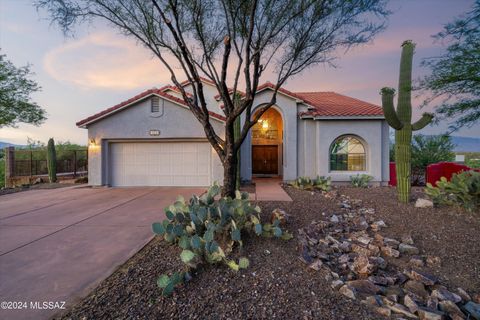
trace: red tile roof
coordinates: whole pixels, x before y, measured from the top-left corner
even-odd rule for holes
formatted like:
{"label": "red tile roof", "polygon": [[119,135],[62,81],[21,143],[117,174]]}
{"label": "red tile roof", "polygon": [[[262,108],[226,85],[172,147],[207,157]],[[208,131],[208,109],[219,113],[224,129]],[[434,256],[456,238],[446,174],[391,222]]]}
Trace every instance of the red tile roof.
{"label": "red tile roof", "polygon": [[303,100],[309,105],[313,107],[312,109],[305,112],[301,112],[300,116],[326,117],[337,116],[383,116],[383,112],[382,107],[363,101],[333,92],[296,92],[295,94]]}
{"label": "red tile roof", "polygon": [[[333,92],[293,92],[283,88],[279,88],[278,92],[282,93],[308,105],[310,110],[298,113],[302,117],[367,117],[376,116],[383,117],[383,111],[381,107],[370,103],[346,96]],[[179,89],[174,86],[168,85],[158,89],[151,89],[143,92],[129,99],[80,121],[75,125],[81,126],[104,117],[109,114],[129,105],[146,98],[151,95],[155,94],[183,106],[188,107],[184,100],[165,92],[169,89],[179,93]],[[267,89],[274,89],[275,85],[269,82],[266,82],[258,87],[257,93]],[[225,116],[209,111],[210,115],[217,120],[226,121]],[[200,78],[205,82],[214,85],[212,81],[205,78]],[[183,81],[182,85],[188,84],[188,81]]]}
{"label": "red tile roof", "polygon": [[[150,89],[143,92],[127,100],[84,119],[76,123],[77,126],[82,126],[88,123],[103,117],[109,114],[129,105],[133,103],[144,99],[154,94],[165,98],[171,101],[184,106],[188,107],[184,100],[176,97],[167,93],[163,92],[166,89],[170,89],[166,86],[159,89]],[[219,120],[224,121],[227,119],[223,116],[214,112],[209,111],[210,116]]]}

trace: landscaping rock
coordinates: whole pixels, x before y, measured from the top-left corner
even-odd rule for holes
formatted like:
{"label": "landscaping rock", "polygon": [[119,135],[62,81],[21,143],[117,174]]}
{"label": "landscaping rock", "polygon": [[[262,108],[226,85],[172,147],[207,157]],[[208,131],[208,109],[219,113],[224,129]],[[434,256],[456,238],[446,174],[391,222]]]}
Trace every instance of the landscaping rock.
{"label": "landscaping rock", "polygon": [[352,288],[357,292],[363,293],[371,295],[374,295],[381,292],[381,288],[371,282],[367,280],[354,280],[352,281],[347,281],[346,284],[348,287]]}
{"label": "landscaping rock", "polygon": [[323,264],[321,260],[318,259],[313,262],[313,263],[309,265],[309,268],[314,269],[312,270],[318,271],[320,270]]}
{"label": "landscaping rock", "polygon": [[406,307],[398,303],[394,303],[393,305],[386,305],[387,309],[388,307],[392,312],[404,315],[405,316],[412,319],[418,319],[418,317],[414,314],[409,311]]}
{"label": "landscaping rock", "polygon": [[414,280],[410,280],[405,283],[404,288],[406,290],[414,297],[418,300],[425,301],[426,301],[429,296],[428,292],[425,288],[423,283],[419,281]]}
{"label": "landscaping rock", "polygon": [[415,203],[415,207],[420,208],[428,208],[433,207],[433,202],[431,200],[419,198]]}
{"label": "landscaping rock", "polygon": [[385,247],[381,247],[381,251],[385,256],[397,258],[400,256],[400,252],[397,250],[389,246],[383,246]]}
{"label": "landscaping rock", "polygon": [[412,266],[417,267],[422,267],[424,266],[424,262],[422,258],[419,256],[414,256],[409,260],[409,264]]}
{"label": "landscaping rock", "polygon": [[337,280],[333,280],[331,284],[332,289],[337,290],[344,285],[344,282],[338,279]]}
{"label": "landscaping rock", "polygon": [[428,255],[426,258],[426,260],[427,266],[432,267],[439,267],[441,264],[441,259],[439,257],[435,256]]}
{"label": "landscaping rock", "polygon": [[283,226],[287,225],[291,219],[291,215],[287,213],[283,210],[279,208],[277,208],[272,211],[271,220],[272,225],[276,219],[280,221],[280,225]]}
{"label": "landscaping rock", "polygon": [[412,245],[414,244],[414,242],[411,236],[409,235],[403,235],[401,238],[401,242],[405,244]]}
{"label": "landscaping rock", "polygon": [[397,249],[400,242],[397,240],[390,238],[385,237],[384,236],[383,241],[385,245],[395,249]]}
{"label": "landscaping rock", "polygon": [[455,319],[453,318],[462,319],[466,319],[466,317],[460,309],[454,302],[447,300],[439,302],[439,306],[440,310],[446,313],[450,318]]}
{"label": "landscaping rock", "polygon": [[463,308],[473,319],[480,320],[480,304],[476,303],[470,301],[463,306]]}
{"label": "landscaping rock", "polygon": [[462,299],[462,300],[466,302],[471,301],[471,297],[470,296],[465,290],[461,288],[457,288],[457,292],[458,294]]}
{"label": "landscaping rock", "polygon": [[403,243],[401,243],[398,248],[400,252],[400,253],[412,255],[415,255],[419,253],[419,249],[411,245]]}
{"label": "landscaping rock", "polygon": [[366,255],[361,254],[354,258],[354,259],[351,270],[358,274],[367,276],[369,275],[377,269],[376,265],[371,263],[369,259]]}
{"label": "landscaping rock", "polygon": [[334,223],[338,223],[340,221],[337,215],[332,215],[332,217],[330,219],[331,222]]}
{"label": "landscaping rock", "polygon": [[408,308],[411,313],[415,313],[418,309],[418,305],[413,298],[408,295],[407,294],[404,298],[404,305]]}
{"label": "landscaping rock", "polygon": [[358,253],[359,255],[370,256],[373,254],[370,250],[360,245],[354,244],[352,244],[351,247],[352,252]]}
{"label": "landscaping rock", "polygon": [[447,290],[447,289],[442,288],[438,288],[433,290],[431,296],[436,298],[441,301],[447,300],[455,303],[459,303],[462,299],[460,296]]}
{"label": "landscaping rock", "polygon": [[429,309],[423,308],[419,308],[419,309],[417,312],[418,315],[420,320],[444,320],[446,319],[444,313],[437,311]]}
{"label": "landscaping rock", "polygon": [[438,278],[432,275],[412,269],[412,270],[404,272],[409,278],[415,280],[419,281],[428,286],[431,286],[438,282]]}
{"label": "landscaping rock", "polygon": [[374,309],[377,313],[386,317],[390,317],[391,315],[391,310],[389,308],[385,307],[374,307]]}
{"label": "landscaping rock", "polygon": [[356,299],[356,295],[354,289],[351,288],[347,285],[342,285],[344,286],[340,287],[339,292],[345,296],[351,299]]}

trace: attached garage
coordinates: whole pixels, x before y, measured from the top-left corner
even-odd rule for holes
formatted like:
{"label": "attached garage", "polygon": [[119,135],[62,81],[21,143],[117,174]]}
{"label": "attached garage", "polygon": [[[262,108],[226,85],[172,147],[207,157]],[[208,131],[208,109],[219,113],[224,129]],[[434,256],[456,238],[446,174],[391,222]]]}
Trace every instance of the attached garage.
{"label": "attached garage", "polygon": [[212,153],[210,144],[207,142],[111,142],[109,149],[109,178],[111,186],[207,186],[211,184],[211,159]]}

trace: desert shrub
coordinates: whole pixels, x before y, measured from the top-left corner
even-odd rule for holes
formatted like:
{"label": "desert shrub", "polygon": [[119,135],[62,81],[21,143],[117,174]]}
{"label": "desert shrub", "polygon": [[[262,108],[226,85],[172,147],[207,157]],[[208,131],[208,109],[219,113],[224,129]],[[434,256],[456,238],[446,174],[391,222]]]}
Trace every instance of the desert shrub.
{"label": "desert shrub", "polygon": [[365,188],[368,187],[369,182],[373,179],[373,177],[369,175],[365,174],[359,174],[351,176],[350,175],[351,184],[352,186],[357,187]]}
{"label": "desert shrub", "polygon": [[312,179],[308,177],[300,177],[290,183],[290,185],[298,189],[305,190],[314,190],[314,189],[323,191],[327,191],[331,190],[331,177],[318,176],[314,179]]}
{"label": "desert shrub", "polygon": [[412,168],[412,173],[411,180],[414,185],[424,184],[424,179],[426,167],[431,164],[443,161],[452,161],[456,158],[453,150],[455,146],[452,141],[450,136],[446,135],[430,136],[419,135],[413,136],[412,147],[412,158],[411,162]]}
{"label": "desert shrub", "polygon": [[187,204],[183,197],[179,196],[173,205],[165,208],[166,218],[162,223],[153,223],[152,228],[154,233],[163,237],[165,241],[179,246],[182,250],[180,257],[185,266],[185,270],[175,273],[171,276],[165,274],[159,277],[157,283],[163,290],[163,295],[170,295],[176,286],[191,279],[191,273],[205,263],[212,264],[222,263],[236,271],[247,268],[250,260],[242,256],[238,262],[231,258],[234,248],[242,246],[242,233],[251,232],[259,236],[275,237],[289,240],[292,236],[281,229],[279,220],[274,220],[272,224],[267,223],[262,224],[259,214],[261,208],[252,205],[248,199],[248,193],[241,193],[237,191],[235,198],[225,197],[215,200],[220,192],[220,187],[216,184],[200,197],[194,195]]}
{"label": "desert shrub", "polygon": [[465,164],[471,168],[480,169],[480,159],[469,159],[465,161]]}
{"label": "desert shrub", "polygon": [[473,171],[464,171],[457,174],[453,174],[449,182],[444,176],[437,182],[437,186],[433,187],[429,182],[425,189],[425,193],[430,196],[435,204],[444,205],[453,205],[462,207],[469,211],[479,210],[480,202],[480,173]]}

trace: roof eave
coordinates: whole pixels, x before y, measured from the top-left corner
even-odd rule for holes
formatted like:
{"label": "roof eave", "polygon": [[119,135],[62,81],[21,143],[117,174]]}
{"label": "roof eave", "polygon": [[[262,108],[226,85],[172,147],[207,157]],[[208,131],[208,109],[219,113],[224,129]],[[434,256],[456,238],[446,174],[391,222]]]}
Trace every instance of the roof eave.
{"label": "roof eave", "polygon": [[324,120],[384,120],[385,118],[384,116],[378,115],[364,115],[344,116],[317,116],[311,115],[305,114],[307,115],[301,115],[300,118],[303,119]]}
{"label": "roof eave", "polygon": [[[101,120],[113,114],[131,106],[132,105],[140,102],[152,96],[158,96],[158,97],[166,100],[185,108],[189,108],[185,105],[180,103],[179,102],[159,94],[155,93],[151,93],[149,94],[144,96],[125,105],[117,109],[113,110],[98,117],[82,123],[82,121],[77,122],[77,127],[87,129],[88,125],[89,125],[96,122]],[[211,118],[213,119],[221,122],[225,121],[224,120],[214,117]]]}

